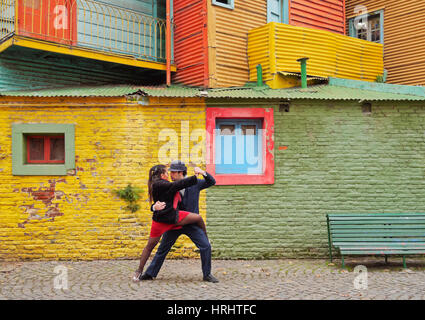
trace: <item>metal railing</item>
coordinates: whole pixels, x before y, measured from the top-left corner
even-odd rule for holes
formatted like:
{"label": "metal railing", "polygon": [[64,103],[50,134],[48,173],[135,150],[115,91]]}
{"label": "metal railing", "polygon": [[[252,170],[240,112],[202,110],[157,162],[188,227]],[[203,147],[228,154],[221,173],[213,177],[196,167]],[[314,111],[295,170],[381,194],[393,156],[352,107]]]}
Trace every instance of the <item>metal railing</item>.
{"label": "metal railing", "polygon": [[166,26],[165,19],[156,18],[144,13],[92,0],[0,0],[0,38],[2,39],[13,33],[19,35],[72,46],[89,48],[98,51],[122,54],[152,61],[165,62],[166,56],[165,48]]}
{"label": "metal railing", "polygon": [[15,29],[15,0],[0,0],[0,41],[14,33]]}

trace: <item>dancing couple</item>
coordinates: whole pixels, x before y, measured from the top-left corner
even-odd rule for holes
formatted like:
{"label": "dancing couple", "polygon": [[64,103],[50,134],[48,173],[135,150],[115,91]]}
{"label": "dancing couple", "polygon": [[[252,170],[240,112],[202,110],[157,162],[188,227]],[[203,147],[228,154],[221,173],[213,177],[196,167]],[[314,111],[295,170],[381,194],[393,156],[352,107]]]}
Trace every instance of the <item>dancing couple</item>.
{"label": "dancing couple", "polygon": [[[148,242],[141,255],[139,266],[133,277],[133,281],[148,280],[152,280],[157,276],[166,256],[177,239],[181,234],[185,234],[193,241],[200,251],[203,276],[203,280],[215,283],[219,281],[211,274],[211,246],[208,239],[205,223],[199,213],[199,195],[200,191],[215,184],[215,179],[208,173],[197,167],[194,168],[195,175],[186,178],[187,168],[182,161],[177,160],[172,162],[169,169],[163,165],[156,165],[149,170],[148,190],[150,202],[154,204],[150,207],[153,212],[151,231]],[[162,235],[161,243],[148,269],[143,274],[143,269],[152,251],[156,247]],[[201,174],[205,179],[197,179]],[[169,170],[172,182],[169,181]]]}

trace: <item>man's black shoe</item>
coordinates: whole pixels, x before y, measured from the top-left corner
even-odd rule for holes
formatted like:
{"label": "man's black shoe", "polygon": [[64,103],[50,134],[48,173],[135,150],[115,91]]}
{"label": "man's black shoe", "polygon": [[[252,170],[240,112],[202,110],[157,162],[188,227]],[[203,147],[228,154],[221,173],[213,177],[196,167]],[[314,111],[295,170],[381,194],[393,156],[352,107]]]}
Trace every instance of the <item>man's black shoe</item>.
{"label": "man's black shoe", "polygon": [[145,273],[138,278],[141,280],[153,280],[155,279],[151,276]]}
{"label": "man's black shoe", "polygon": [[217,283],[220,281],[212,275],[211,274],[203,278],[203,281],[211,282],[213,283]]}

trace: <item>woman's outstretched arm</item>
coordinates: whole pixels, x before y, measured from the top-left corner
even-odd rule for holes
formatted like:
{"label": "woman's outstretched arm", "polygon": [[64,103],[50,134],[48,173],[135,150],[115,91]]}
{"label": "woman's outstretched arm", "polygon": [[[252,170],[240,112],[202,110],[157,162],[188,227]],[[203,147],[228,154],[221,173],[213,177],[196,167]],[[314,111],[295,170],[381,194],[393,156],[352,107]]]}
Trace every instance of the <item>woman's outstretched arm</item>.
{"label": "woman's outstretched arm", "polygon": [[172,182],[169,182],[169,192],[171,192],[173,194],[178,191],[197,184],[198,182],[198,180],[196,176],[195,175],[187,178],[184,178],[180,180]]}

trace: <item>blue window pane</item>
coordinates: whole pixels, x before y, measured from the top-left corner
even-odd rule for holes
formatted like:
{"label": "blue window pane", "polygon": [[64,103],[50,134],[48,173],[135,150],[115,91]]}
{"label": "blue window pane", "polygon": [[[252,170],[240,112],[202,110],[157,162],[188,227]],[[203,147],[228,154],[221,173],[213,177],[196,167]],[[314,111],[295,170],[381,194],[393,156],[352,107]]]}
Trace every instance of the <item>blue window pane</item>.
{"label": "blue window pane", "polygon": [[215,160],[216,174],[263,174],[262,161],[263,152],[262,147],[262,120],[243,120],[245,119],[231,120],[221,119],[216,121]]}

